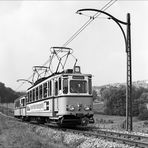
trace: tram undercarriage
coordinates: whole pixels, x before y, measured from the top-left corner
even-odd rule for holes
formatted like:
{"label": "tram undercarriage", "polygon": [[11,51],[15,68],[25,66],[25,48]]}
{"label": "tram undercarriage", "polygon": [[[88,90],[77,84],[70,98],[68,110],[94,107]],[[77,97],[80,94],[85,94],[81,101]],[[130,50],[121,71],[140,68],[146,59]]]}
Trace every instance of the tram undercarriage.
{"label": "tram undercarriage", "polygon": [[36,122],[40,124],[48,123],[48,124],[52,123],[50,124],[55,124],[59,126],[79,126],[77,125],[83,126],[87,126],[89,124],[93,124],[94,122],[94,120],[93,115],[86,116],[82,115],[76,115],[78,116],[72,115],[63,115],[65,116],[51,117],[45,117],[29,116],[17,116],[15,117],[23,120],[21,121]]}

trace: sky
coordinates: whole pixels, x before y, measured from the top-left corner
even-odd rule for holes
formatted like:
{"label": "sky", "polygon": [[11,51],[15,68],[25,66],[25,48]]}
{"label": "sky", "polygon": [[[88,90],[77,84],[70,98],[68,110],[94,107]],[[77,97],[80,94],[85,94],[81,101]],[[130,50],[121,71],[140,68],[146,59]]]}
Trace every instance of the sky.
{"label": "sky", "polygon": [[[54,46],[63,46],[66,42],[89,18],[89,17],[95,13],[87,12],[83,15],[76,14],[77,10],[85,8],[101,9],[108,1],[104,1],[100,0],[96,1],[76,1],[72,0],[68,1],[41,1],[0,1],[0,82],[4,82],[6,86],[18,91],[24,90],[31,85],[26,83],[20,87],[21,82],[15,82],[19,79],[26,79],[32,75],[32,67],[36,65],[42,65],[49,59],[50,53],[50,48]],[[109,20],[106,16],[102,14],[91,23],[70,43],[66,46],[73,49],[74,55],[78,60],[77,65],[80,65],[82,73],[93,74],[93,85],[98,86],[113,83],[121,83],[126,82],[126,56],[124,40],[121,30],[113,20]],[[126,21],[127,13],[130,13],[131,17],[131,38],[132,60],[132,77],[133,81],[144,80],[148,80],[148,39],[148,1],[135,0],[127,1],[118,0],[105,11],[122,21]],[[123,25],[123,29],[126,31],[126,26]]]}

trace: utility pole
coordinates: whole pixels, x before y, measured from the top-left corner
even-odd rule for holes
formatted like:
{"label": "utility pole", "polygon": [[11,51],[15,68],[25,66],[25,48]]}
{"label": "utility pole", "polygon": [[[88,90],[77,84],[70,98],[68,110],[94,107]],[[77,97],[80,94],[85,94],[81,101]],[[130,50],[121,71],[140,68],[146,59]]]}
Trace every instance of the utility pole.
{"label": "utility pole", "polygon": [[[133,130],[132,119],[132,65],[131,60],[132,62],[131,55],[131,28],[130,15],[128,12],[127,16],[127,20],[128,21],[124,22],[116,18],[110,14],[104,11],[96,9],[81,9],[76,12],[81,15],[84,14],[81,12],[88,11],[93,11],[105,14],[105,15],[109,16],[109,19],[111,19],[116,22],[116,23],[119,27],[120,28],[124,38],[126,51],[127,59],[127,77],[126,94],[126,129],[127,131],[131,131]],[[127,29],[127,34],[125,34],[125,32],[121,25],[126,25]]]}
{"label": "utility pole", "polygon": [[130,15],[128,12],[127,17],[127,45],[126,49],[127,57],[127,80],[126,95],[126,130],[128,130],[132,131],[133,127],[132,122],[132,115],[133,117],[132,112],[132,65],[131,60],[132,62],[131,55],[131,28],[130,19]]}

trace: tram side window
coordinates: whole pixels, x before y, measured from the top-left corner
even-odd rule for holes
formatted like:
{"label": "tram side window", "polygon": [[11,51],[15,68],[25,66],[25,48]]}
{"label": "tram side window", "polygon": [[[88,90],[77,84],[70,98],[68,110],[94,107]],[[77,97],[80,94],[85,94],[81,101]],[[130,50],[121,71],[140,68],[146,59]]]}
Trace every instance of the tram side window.
{"label": "tram side window", "polygon": [[25,99],[23,99],[23,108],[25,105]]}
{"label": "tram side window", "polygon": [[21,101],[21,106],[23,106],[23,99],[19,100]]}
{"label": "tram side window", "polygon": [[52,94],[52,81],[51,80],[47,83],[49,83],[48,86],[48,90],[49,92],[48,91],[50,97]]}
{"label": "tram side window", "polygon": [[33,101],[35,101],[35,89],[33,89]]}
{"label": "tram side window", "polygon": [[63,93],[66,94],[68,93],[68,80],[69,79],[65,78],[63,80]]}
{"label": "tram side window", "polygon": [[23,102],[23,106],[27,105],[26,104],[26,97],[22,100],[25,100]]}
{"label": "tram side window", "polygon": [[30,92],[28,92],[28,102],[30,102]]}
{"label": "tram side window", "polygon": [[61,89],[61,76],[58,81],[58,83],[59,89],[58,87],[59,91],[58,89],[59,92],[58,93],[60,96],[62,92]]}
{"label": "tram side window", "polygon": [[39,99],[42,99],[42,85],[40,85],[39,88]]}
{"label": "tram side window", "polygon": [[90,78],[89,77],[88,82],[89,88],[88,86],[89,90],[89,94],[92,94],[92,79]]}
{"label": "tram side window", "polygon": [[21,99],[21,103],[24,108],[25,105],[25,99]]}
{"label": "tram side window", "polygon": [[59,92],[61,89],[61,78],[59,78]]}
{"label": "tram side window", "polygon": [[23,106],[23,99],[19,100],[21,101],[21,106]]}
{"label": "tram side window", "polygon": [[29,101],[29,91],[27,94],[26,103],[30,102]]}
{"label": "tram side window", "polygon": [[55,95],[58,95],[58,81],[55,81]]}
{"label": "tram side window", "polygon": [[24,102],[24,106],[26,106],[26,102],[27,96],[25,96]]}
{"label": "tram side window", "polygon": [[36,89],[36,100],[38,100],[38,86]]}
{"label": "tram side window", "polygon": [[31,92],[29,92],[29,102],[31,102]]}
{"label": "tram side window", "polygon": [[28,102],[28,94],[27,92],[26,101],[26,105]]}
{"label": "tram side window", "polygon": [[46,104],[46,110],[49,110],[49,101],[45,102]]}
{"label": "tram side window", "polygon": [[47,83],[44,83],[43,87],[44,91],[44,98],[48,97],[47,96]]}
{"label": "tram side window", "polygon": [[30,92],[30,102],[32,102],[32,89]]}

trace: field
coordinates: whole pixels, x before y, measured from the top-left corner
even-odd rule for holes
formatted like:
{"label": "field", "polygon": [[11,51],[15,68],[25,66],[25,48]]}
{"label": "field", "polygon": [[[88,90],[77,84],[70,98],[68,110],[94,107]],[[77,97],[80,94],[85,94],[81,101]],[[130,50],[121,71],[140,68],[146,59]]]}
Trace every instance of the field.
{"label": "field", "polygon": [[14,109],[14,103],[0,103],[0,106],[7,108]]}
{"label": "field", "polygon": [[[106,128],[116,130],[125,130],[126,126],[125,128],[125,121],[126,117],[124,116],[114,116],[104,115],[102,114],[103,110],[103,103],[95,103],[94,106],[94,110],[95,114],[94,116],[95,122],[95,126],[99,128]],[[138,117],[133,117],[133,131],[138,132],[147,133],[148,135],[148,121],[140,121],[136,118]]]}
{"label": "field", "polygon": [[115,116],[103,115],[103,103],[101,102],[99,103],[94,103],[93,106],[95,115],[94,116],[95,122],[95,126],[102,128],[112,128],[110,129],[118,128],[118,130],[124,121],[125,119],[125,117],[121,116],[123,117],[119,116]]}
{"label": "field", "polygon": [[103,102],[98,102],[93,104],[93,109],[95,114],[103,114]]}

